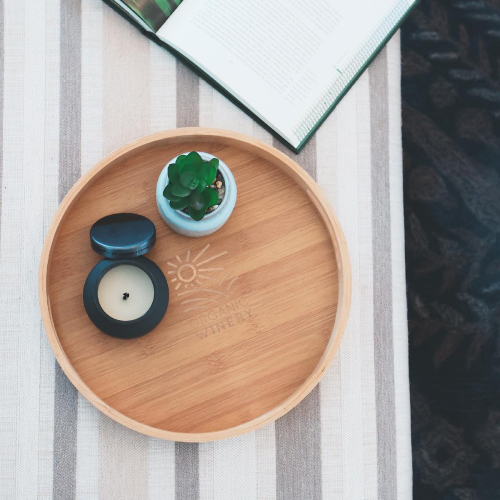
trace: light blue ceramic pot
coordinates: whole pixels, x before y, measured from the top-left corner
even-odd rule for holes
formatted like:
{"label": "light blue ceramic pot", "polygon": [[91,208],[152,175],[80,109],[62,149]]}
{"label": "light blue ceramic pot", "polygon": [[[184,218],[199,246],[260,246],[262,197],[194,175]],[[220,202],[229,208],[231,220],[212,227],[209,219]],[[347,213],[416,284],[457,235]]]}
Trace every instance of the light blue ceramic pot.
{"label": "light blue ceramic pot", "polygon": [[[219,229],[226,223],[234,208],[237,196],[237,189],[234,177],[225,163],[219,159],[219,170],[224,178],[225,186],[225,195],[221,203],[217,209],[207,215],[200,221],[195,221],[182,211],[172,209],[169,204],[168,200],[163,196],[164,189],[169,182],[168,175],[168,165],[175,162],[177,157],[169,161],[162,171],[159,177],[156,190],[156,198],[158,209],[163,220],[174,231],[185,236],[194,237],[202,237],[213,233]],[[213,155],[203,152],[198,152],[204,161],[208,161],[215,157]],[[190,154],[186,151],[185,155]]]}

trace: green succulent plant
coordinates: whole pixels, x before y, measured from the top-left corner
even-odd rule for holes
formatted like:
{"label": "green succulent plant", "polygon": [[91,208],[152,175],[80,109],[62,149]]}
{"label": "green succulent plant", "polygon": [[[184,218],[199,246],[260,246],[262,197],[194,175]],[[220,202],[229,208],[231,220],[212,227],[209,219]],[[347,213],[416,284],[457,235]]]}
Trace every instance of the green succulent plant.
{"label": "green succulent plant", "polygon": [[163,196],[168,200],[171,207],[176,210],[182,210],[187,208],[189,216],[196,221],[202,220],[205,215],[208,208],[217,204],[219,200],[217,191],[209,187],[215,180],[220,159],[214,158],[209,161],[204,161],[198,153],[194,151],[186,155],[180,155],[175,162],[168,166],[168,174],[169,182],[163,192]]}

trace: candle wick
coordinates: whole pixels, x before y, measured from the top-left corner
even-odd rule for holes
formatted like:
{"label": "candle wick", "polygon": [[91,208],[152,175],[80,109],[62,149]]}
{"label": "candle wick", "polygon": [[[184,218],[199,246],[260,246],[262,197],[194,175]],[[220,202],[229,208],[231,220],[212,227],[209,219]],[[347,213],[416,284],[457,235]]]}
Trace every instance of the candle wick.
{"label": "candle wick", "polygon": [[125,300],[130,296],[128,292],[124,292],[126,293],[123,293],[123,300]]}

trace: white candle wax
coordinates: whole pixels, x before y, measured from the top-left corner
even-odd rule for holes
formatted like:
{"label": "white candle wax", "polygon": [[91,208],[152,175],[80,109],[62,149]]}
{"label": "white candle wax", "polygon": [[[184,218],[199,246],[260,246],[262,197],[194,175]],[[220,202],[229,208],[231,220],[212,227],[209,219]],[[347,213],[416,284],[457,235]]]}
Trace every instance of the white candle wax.
{"label": "white candle wax", "polygon": [[106,314],[117,320],[126,321],[130,321],[138,318],[144,315],[150,308],[154,299],[154,286],[149,276],[141,269],[135,266],[125,264],[114,267],[103,276],[99,284],[98,291],[98,298],[100,305]]}

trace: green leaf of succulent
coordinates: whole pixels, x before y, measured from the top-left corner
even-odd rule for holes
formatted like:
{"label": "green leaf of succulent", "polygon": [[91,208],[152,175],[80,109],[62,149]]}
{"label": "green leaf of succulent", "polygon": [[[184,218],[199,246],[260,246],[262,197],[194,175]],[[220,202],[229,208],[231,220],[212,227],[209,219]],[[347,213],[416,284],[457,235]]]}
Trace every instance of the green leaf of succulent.
{"label": "green leaf of succulent", "polygon": [[203,205],[202,210],[206,212],[210,205],[210,194],[208,193],[208,189],[202,193],[204,197],[204,201]]}
{"label": "green leaf of succulent", "polygon": [[172,193],[172,188],[173,184],[168,184],[165,188],[163,192],[163,196],[167,199],[171,201],[176,201],[180,198]]}
{"label": "green leaf of succulent", "polygon": [[212,158],[209,162],[209,164],[213,165],[217,170],[219,166],[219,159],[217,158]]}
{"label": "green leaf of succulent", "polygon": [[204,191],[207,186],[206,181],[204,178],[200,178],[202,179],[199,179],[199,183],[196,189],[197,192],[200,193]]}
{"label": "green leaf of succulent", "polygon": [[197,166],[194,165],[186,162],[183,166],[182,171],[182,173],[184,173],[188,172],[193,173],[197,176],[198,171]]}
{"label": "green leaf of succulent", "polygon": [[188,208],[188,212],[192,219],[196,221],[198,221],[202,220],[205,215],[205,211],[203,210],[196,210],[190,206]]}
{"label": "green leaf of succulent", "polygon": [[183,170],[184,167],[188,164],[186,155],[181,155],[177,158],[176,162],[177,168],[177,174],[179,174],[180,175]]}
{"label": "green leaf of succulent", "polygon": [[189,199],[186,197],[184,198],[182,198],[177,201],[171,201],[170,204],[171,208],[172,208],[175,210],[181,210],[187,207]]}
{"label": "green leaf of succulent", "polygon": [[197,211],[202,210],[206,210],[206,208],[203,208],[205,204],[206,200],[206,198],[204,192],[200,193],[199,194],[196,190],[190,195],[189,200],[189,206],[195,210]]}
{"label": "green leaf of succulent", "polygon": [[209,202],[208,206],[211,207],[217,204],[218,204],[219,200],[218,192],[211,188],[207,188],[205,192],[208,192]]}
{"label": "green leaf of succulent", "polygon": [[193,151],[187,155],[186,159],[188,163],[196,166],[202,164],[203,162],[203,160],[199,154],[195,151]]}
{"label": "green leaf of succulent", "polygon": [[209,167],[208,172],[206,175],[206,179],[207,185],[211,185],[215,181],[217,170],[217,168],[213,166],[213,165],[209,163],[208,165]]}
{"label": "green leaf of succulent", "polygon": [[168,165],[168,177],[171,182],[178,182],[179,178],[178,171],[178,165],[175,163]]}
{"label": "green leaf of succulent", "polygon": [[190,195],[192,190],[189,188],[179,183],[180,184],[173,184],[171,190],[171,194],[180,198],[182,198],[186,197]]}
{"label": "green leaf of succulent", "polygon": [[179,165],[181,165],[185,163],[187,158],[187,156],[185,155],[179,155],[176,160],[176,164]]}
{"label": "green leaf of succulent", "polygon": [[196,166],[196,169],[199,180],[206,177],[205,172],[205,167],[206,163],[204,162],[201,164]]}
{"label": "green leaf of succulent", "polygon": [[180,183],[184,186],[192,190],[193,190],[198,186],[199,182],[199,181],[195,172],[187,171],[183,171],[183,172],[180,176]]}

